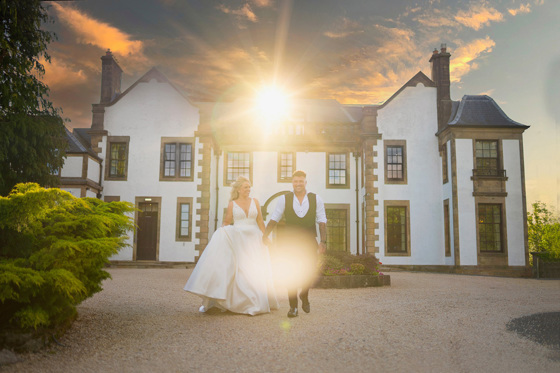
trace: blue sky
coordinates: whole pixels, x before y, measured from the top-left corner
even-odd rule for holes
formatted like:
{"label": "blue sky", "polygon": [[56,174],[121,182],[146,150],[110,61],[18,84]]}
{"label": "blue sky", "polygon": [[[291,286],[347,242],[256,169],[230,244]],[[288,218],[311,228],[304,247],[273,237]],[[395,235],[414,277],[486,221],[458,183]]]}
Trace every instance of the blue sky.
{"label": "blue sky", "polygon": [[430,0],[414,2],[397,0],[317,0],[295,1],[249,0],[240,1],[184,0],[86,0],[71,2],[45,2],[54,21],[48,28],[56,32],[59,38],[48,47],[53,62],[46,66],[45,81],[51,89],[51,98],[69,120],[68,127],[89,127],[91,123],[91,104],[99,102],[101,57],[110,47],[124,71],[122,86],[123,90],[155,65],[181,89],[195,97],[225,99],[253,94],[260,86],[275,83],[292,93],[309,98],[334,98],[343,104],[377,104],[387,99],[419,70],[430,76],[429,58],[433,50],[445,42],[451,55],[451,98],[458,101],[464,94],[489,94],[511,119],[532,127],[524,134],[525,168],[528,203],[540,200],[555,206],[560,205],[560,91],[560,0],[492,0],[460,1]]}

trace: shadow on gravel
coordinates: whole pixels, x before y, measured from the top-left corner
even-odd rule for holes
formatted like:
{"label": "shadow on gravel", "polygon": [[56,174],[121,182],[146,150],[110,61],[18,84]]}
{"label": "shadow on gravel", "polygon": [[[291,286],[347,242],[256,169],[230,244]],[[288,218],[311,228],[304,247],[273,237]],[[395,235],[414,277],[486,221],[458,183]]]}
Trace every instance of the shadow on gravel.
{"label": "shadow on gravel", "polygon": [[540,313],[522,317],[511,320],[506,326],[507,330],[515,332],[535,342],[560,351],[560,312],[550,312],[548,313]]}

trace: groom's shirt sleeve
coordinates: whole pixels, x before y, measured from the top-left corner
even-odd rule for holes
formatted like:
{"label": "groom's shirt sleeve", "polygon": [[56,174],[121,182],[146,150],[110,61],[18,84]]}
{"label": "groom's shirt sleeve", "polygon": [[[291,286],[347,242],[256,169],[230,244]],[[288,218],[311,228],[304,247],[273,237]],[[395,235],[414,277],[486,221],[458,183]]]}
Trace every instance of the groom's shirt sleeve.
{"label": "groom's shirt sleeve", "polygon": [[275,221],[278,222],[281,220],[285,210],[285,196],[283,195],[278,198],[278,199],[275,210],[272,214],[270,219]]}

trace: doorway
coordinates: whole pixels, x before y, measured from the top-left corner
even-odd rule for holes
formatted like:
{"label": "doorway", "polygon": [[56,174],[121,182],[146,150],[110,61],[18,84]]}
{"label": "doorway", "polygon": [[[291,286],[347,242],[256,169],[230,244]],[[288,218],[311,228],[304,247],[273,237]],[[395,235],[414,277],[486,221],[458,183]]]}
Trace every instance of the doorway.
{"label": "doorway", "polygon": [[137,223],[138,226],[137,231],[137,241],[136,260],[157,260],[158,227],[159,214],[158,213],[158,202],[141,202],[137,205],[139,209]]}

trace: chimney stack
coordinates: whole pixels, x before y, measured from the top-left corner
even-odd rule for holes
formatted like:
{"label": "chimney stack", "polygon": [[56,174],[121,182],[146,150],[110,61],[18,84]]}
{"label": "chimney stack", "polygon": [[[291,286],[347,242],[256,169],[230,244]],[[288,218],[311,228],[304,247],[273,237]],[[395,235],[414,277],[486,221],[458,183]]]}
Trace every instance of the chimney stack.
{"label": "chimney stack", "polygon": [[438,130],[441,130],[447,123],[451,114],[450,82],[450,73],[449,69],[450,65],[450,53],[447,52],[446,44],[441,44],[441,48],[439,52],[435,49],[429,61],[432,67],[432,79],[435,83],[437,88],[437,98],[438,120]]}
{"label": "chimney stack", "polygon": [[101,56],[102,64],[101,95],[100,102],[102,104],[110,103],[116,96],[120,94],[122,70],[114,58],[110,50],[108,49],[105,56]]}

